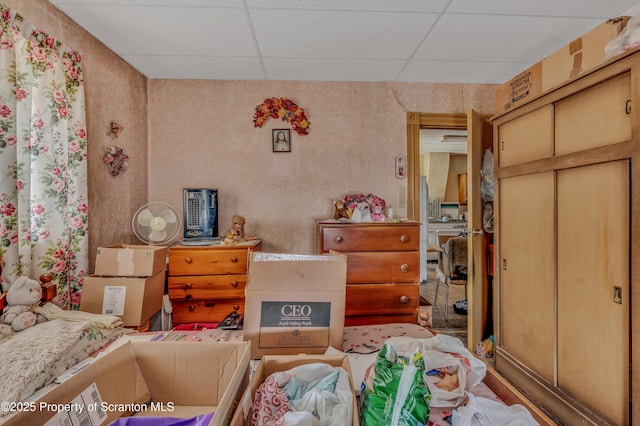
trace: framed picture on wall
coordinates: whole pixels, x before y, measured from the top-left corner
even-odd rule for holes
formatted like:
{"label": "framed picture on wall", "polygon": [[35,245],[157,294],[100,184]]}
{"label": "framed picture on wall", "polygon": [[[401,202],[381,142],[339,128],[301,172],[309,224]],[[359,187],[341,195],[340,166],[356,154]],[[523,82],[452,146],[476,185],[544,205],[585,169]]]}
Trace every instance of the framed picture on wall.
{"label": "framed picture on wall", "polygon": [[273,152],[291,152],[291,134],[290,129],[272,129],[272,142]]}

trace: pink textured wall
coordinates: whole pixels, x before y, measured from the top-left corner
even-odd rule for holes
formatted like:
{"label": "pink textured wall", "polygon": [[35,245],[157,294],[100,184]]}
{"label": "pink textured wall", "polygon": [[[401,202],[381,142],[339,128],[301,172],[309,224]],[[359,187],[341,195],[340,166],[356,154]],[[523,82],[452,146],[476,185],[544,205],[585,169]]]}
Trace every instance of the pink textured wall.
{"label": "pink textured wall", "polygon": [[[406,153],[406,112],[411,111],[438,113],[463,113],[470,107],[486,115],[493,112],[495,86],[451,84],[356,83],[283,81],[257,81],[149,80],[149,200],[169,202],[182,211],[182,189],[186,187],[211,187],[219,190],[221,232],[231,227],[231,217],[235,214],[246,216],[246,233],[262,237],[264,251],[298,253],[314,253],[316,248],[315,220],[329,218],[333,212],[333,202],[351,192],[374,193],[393,205],[396,216],[406,216],[406,208],[399,208],[399,190],[407,181],[395,178],[395,156]],[[286,97],[303,107],[311,123],[309,135],[302,136],[292,131],[292,153],[272,153],[271,129],[291,127],[281,120],[269,119],[262,128],[254,128],[252,120],[254,108],[268,97]]]}
{"label": "pink textured wall", "polygon": [[[87,119],[88,145],[88,160],[89,216],[90,272],[93,272],[96,248],[102,245],[137,242],[131,231],[131,216],[147,199],[148,172],[147,167],[147,79],[46,0],[3,0],[4,4],[20,13],[25,20],[83,54]],[[131,159],[129,170],[117,178],[111,177],[102,161],[105,150],[112,145],[123,147]],[[113,140],[106,133],[112,120],[116,120],[125,127],[119,139]]]}

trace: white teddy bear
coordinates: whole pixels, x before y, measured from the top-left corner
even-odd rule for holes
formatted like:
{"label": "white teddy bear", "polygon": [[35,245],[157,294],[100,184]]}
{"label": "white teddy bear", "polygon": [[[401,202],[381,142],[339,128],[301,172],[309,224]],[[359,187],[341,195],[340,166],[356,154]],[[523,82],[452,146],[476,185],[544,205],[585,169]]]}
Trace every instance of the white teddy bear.
{"label": "white teddy bear", "polygon": [[19,276],[16,280],[9,288],[6,294],[6,306],[3,311],[0,321],[5,324],[9,324],[14,331],[21,331],[30,327],[37,323],[47,319],[41,315],[36,315],[32,310],[39,305],[42,295],[41,287],[39,282],[24,276]]}

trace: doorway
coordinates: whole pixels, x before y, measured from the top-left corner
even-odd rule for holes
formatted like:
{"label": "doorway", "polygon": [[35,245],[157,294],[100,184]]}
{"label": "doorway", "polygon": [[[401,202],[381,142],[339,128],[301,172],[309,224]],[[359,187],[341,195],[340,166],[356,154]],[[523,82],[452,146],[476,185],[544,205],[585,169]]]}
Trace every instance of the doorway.
{"label": "doorway", "polygon": [[[467,165],[468,175],[467,201],[469,234],[468,243],[469,268],[468,275],[468,314],[467,318],[468,344],[470,350],[475,351],[475,344],[483,340],[487,328],[488,318],[492,318],[492,310],[489,304],[492,294],[488,281],[488,243],[491,237],[483,232],[483,205],[480,193],[480,174],[484,152],[493,148],[493,128],[488,119],[471,110],[466,114],[443,114],[412,112],[407,113],[407,216],[409,220],[420,221],[421,208],[420,195],[420,129],[441,129],[466,130],[468,135]],[[472,176],[479,176],[475,180]]]}
{"label": "doorway", "polygon": [[[462,167],[462,172],[466,172],[467,143],[466,138],[466,115],[434,114],[417,113],[408,120],[408,153],[413,143],[417,145],[416,156],[408,155],[408,166],[415,168],[419,184],[414,193],[410,181],[408,200],[415,197],[408,205],[417,208],[417,213],[413,211],[413,220],[421,221],[421,278],[421,298],[424,303],[430,303],[432,328],[442,333],[457,336],[466,343],[468,325],[466,308],[462,309],[462,302],[466,297],[466,286],[450,285],[445,287],[442,263],[442,253],[437,251],[440,246],[439,241],[443,238],[464,234],[467,225],[458,217],[462,214],[458,194],[452,195],[449,187],[453,180],[450,175],[452,169],[456,170]],[[417,128],[417,140],[410,139]],[[417,122],[411,123],[411,118],[417,118]],[[446,139],[455,137],[455,141]],[[408,212],[410,220],[412,214]]]}

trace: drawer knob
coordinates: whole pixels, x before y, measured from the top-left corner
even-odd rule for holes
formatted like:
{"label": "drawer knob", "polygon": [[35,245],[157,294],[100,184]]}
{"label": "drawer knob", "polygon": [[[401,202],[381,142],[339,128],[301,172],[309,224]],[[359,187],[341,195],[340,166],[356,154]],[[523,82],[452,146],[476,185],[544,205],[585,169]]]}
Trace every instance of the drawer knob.
{"label": "drawer knob", "polygon": [[403,264],[400,266],[400,270],[405,273],[409,271],[409,266],[407,264]]}
{"label": "drawer knob", "polygon": [[400,240],[402,243],[406,243],[409,242],[409,236],[405,234],[403,234],[402,236],[401,234]]}
{"label": "drawer knob", "polygon": [[338,243],[342,243],[344,240],[342,236],[338,236],[335,238],[335,242]]}
{"label": "drawer knob", "polygon": [[186,300],[190,300],[192,297],[192,295],[191,294],[187,294],[185,297]]}
{"label": "drawer knob", "polygon": [[232,282],[231,281],[231,286],[234,287],[238,288],[236,287],[238,287],[238,282],[234,282],[236,281]]}
{"label": "drawer knob", "polygon": [[238,311],[240,307],[239,305],[235,304],[234,306],[233,304],[233,309],[234,311]]}
{"label": "drawer knob", "polygon": [[192,263],[192,259],[190,257],[186,257],[185,260],[185,262],[189,264]]}
{"label": "drawer knob", "polygon": [[407,304],[409,301],[409,297],[405,295],[401,296],[399,300],[400,300],[400,303],[405,304]]}
{"label": "drawer knob", "polygon": [[238,261],[238,258],[236,257],[232,257],[231,259],[231,263],[232,262],[234,263]]}
{"label": "drawer knob", "polygon": [[192,284],[190,283],[186,283],[184,287],[186,288],[184,289],[190,289],[192,288]]}
{"label": "drawer knob", "polygon": [[190,312],[193,312],[195,309],[195,305],[190,305],[188,309],[189,309]]}

